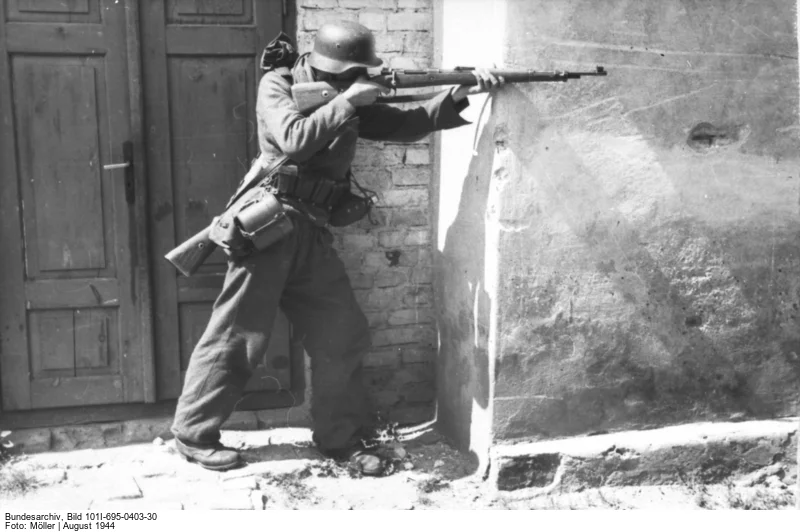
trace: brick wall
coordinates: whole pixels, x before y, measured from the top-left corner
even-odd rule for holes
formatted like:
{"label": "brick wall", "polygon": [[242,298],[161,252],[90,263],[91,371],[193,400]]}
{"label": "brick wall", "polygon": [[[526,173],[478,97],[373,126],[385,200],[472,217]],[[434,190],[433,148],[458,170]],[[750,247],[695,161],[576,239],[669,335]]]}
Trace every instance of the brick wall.
{"label": "brick wall", "polygon": [[[414,144],[361,142],[353,167],[354,175],[361,185],[380,193],[381,200],[373,216],[376,226],[366,219],[352,226],[336,231],[338,251],[346,265],[359,302],[370,320],[374,347],[366,360],[367,384],[379,408],[397,421],[420,421],[431,415],[435,395],[434,368],[437,340],[433,311],[433,292],[431,282],[429,184],[432,172],[430,138]],[[394,68],[417,68],[431,66],[433,51],[431,0],[298,0],[297,39],[300,52],[310,51],[315,32],[325,22],[340,20],[357,21],[374,31],[377,51],[387,65]]]}

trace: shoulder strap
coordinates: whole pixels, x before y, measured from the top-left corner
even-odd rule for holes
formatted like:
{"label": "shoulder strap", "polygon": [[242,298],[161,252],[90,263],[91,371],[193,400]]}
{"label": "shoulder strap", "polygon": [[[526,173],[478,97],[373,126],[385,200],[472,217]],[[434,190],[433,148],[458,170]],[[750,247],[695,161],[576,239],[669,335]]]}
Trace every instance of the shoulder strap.
{"label": "shoulder strap", "polygon": [[291,71],[289,68],[284,66],[285,67],[278,67],[272,71],[279,75],[285,79],[291,84],[293,84],[293,76]]}
{"label": "shoulder strap", "polygon": [[226,205],[225,209],[227,209],[247,192],[265,180],[271,178],[277,172],[279,168],[289,160],[288,156],[285,155],[275,160],[265,169],[259,164],[255,164],[244,178],[238,189]]}

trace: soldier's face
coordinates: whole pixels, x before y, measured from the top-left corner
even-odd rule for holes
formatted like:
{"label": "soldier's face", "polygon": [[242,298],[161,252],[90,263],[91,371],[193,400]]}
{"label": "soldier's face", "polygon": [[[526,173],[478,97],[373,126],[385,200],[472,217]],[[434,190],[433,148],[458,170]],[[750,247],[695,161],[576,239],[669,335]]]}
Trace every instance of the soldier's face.
{"label": "soldier's face", "polygon": [[367,69],[359,67],[349,69],[341,73],[336,74],[315,69],[314,70],[315,77],[317,81],[330,82],[349,82],[353,81],[359,77],[367,74]]}

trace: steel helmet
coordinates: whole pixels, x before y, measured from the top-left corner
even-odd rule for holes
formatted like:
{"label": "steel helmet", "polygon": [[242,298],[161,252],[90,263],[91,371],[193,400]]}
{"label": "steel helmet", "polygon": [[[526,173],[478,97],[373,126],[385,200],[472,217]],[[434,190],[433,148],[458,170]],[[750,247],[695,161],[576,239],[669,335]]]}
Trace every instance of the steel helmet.
{"label": "steel helmet", "polygon": [[318,31],[315,37],[313,50],[308,57],[309,64],[316,69],[334,74],[338,74],[354,67],[362,67],[366,68],[379,66],[383,63],[375,54],[375,43],[373,34],[369,29],[355,22],[342,21],[323,25]]}

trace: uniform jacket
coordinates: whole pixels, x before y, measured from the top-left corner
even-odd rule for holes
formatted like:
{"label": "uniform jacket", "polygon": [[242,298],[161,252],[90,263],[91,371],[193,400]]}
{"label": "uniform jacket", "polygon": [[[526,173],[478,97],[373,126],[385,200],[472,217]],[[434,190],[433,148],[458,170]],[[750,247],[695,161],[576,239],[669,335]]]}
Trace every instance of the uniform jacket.
{"label": "uniform jacket", "polygon": [[[420,139],[434,131],[453,128],[469,123],[458,114],[468,106],[467,98],[456,104],[450,95],[450,91],[445,91],[416,108],[403,110],[384,104],[377,104],[355,108],[341,94],[308,116],[300,114],[291,96],[291,82],[273,70],[265,74],[260,81],[257,103],[257,112],[259,143],[262,156],[268,161],[285,154],[298,165],[301,178],[323,177],[336,180],[345,179],[354,157],[358,138],[380,141],[408,142]],[[292,71],[294,82],[314,81],[311,70],[302,56]]]}

